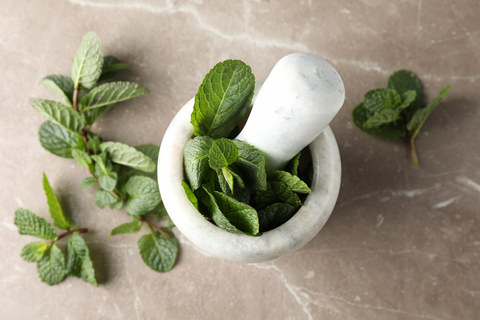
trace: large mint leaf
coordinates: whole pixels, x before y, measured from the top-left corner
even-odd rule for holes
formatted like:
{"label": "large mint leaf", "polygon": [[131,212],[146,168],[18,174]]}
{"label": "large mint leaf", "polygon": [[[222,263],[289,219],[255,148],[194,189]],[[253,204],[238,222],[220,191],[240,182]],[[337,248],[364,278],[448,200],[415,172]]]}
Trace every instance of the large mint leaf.
{"label": "large mint leaf", "polygon": [[186,145],[184,149],[184,166],[186,175],[189,182],[193,190],[196,190],[200,188],[203,179],[210,169],[208,160],[209,158],[209,153],[214,141],[211,137],[196,137],[189,140]]}
{"label": "large mint leaf", "polygon": [[35,98],[30,99],[30,103],[34,108],[34,109],[48,120],[61,126],[72,133],[78,135],[78,132],[82,130],[85,125],[83,118],[76,112],[72,108],[55,101],[46,100]]}
{"label": "large mint leaf", "polygon": [[214,141],[210,149],[209,154],[209,164],[211,168],[218,170],[226,167],[234,163],[238,159],[238,155],[239,151],[235,143],[227,139],[223,138]]}
{"label": "large mint leaf", "polygon": [[308,194],[312,192],[311,191],[307,184],[301,180],[298,176],[293,175],[284,171],[274,170],[269,172],[267,176],[269,181],[269,182],[274,181],[283,183],[287,186],[293,191],[299,193],[304,193]]}
{"label": "large mint leaf", "polygon": [[147,172],[140,170],[136,169],[132,169],[127,172],[127,175],[130,176],[140,175],[148,177],[152,179],[157,180],[157,167],[159,151],[159,146],[151,144],[145,144],[147,145],[142,145],[134,147],[135,149],[151,159],[155,166],[155,170],[152,172]]}
{"label": "large mint leaf", "polygon": [[72,106],[72,102],[74,89],[74,85],[71,78],[59,75],[49,75],[40,81],[40,85],[41,84],[61,98],[67,105]]}
{"label": "large mint leaf", "polygon": [[245,113],[252,99],[255,85],[255,79],[249,66],[242,62],[237,60],[226,60],[215,65],[205,77],[195,97],[194,109],[190,119],[194,129],[195,136],[209,136],[213,138],[227,137],[234,128],[237,122]]}
{"label": "large mint leaf", "polygon": [[126,206],[127,213],[134,216],[143,215],[154,209],[161,202],[161,198],[159,190],[158,185],[153,179],[147,177],[141,176],[134,176],[129,179],[126,185],[126,191],[129,196]]}
{"label": "large mint leaf", "polygon": [[21,256],[25,261],[30,262],[36,262],[40,261],[43,257],[48,248],[48,247],[47,243],[43,242],[32,242],[23,247],[23,248],[21,252]]}
{"label": "large mint leaf", "polygon": [[296,208],[298,208],[302,205],[301,201],[298,196],[286,183],[278,181],[272,181],[268,183],[271,185],[271,189],[277,198],[282,202],[290,205]]}
{"label": "large mint leaf", "polygon": [[446,95],[447,95],[451,88],[452,87],[448,86],[442,89],[441,89],[438,96],[424,107],[417,110],[413,115],[411,119],[407,125],[407,129],[412,133],[412,140],[417,136],[419,131],[426,120],[430,114],[440,103]]}
{"label": "large mint leaf", "polygon": [[47,199],[47,203],[49,208],[50,214],[55,226],[59,228],[67,230],[74,226],[73,221],[66,215],[61,206],[49,183],[47,177],[44,172],[43,177],[43,186]]}
{"label": "large mint leaf", "polygon": [[114,57],[110,55],[111,56],[104,56],[102,70],[102,72],[98,82],[102,81],[107,80],[116,76],[118,72],[118,70],[124,69],[129,67],[131,66],[127,63],[120,63],[119,60]]}
{"label": "large mint leaf", "polygon": [[368,128],[363,125],[374,115],[374,113],[365,108],[363,103],[358,104],[352,112],[352,116],[354,124],[362,131],[375,136],[385,137],[391,139],[397,139],[395,138],[405,137],[405,131],[403,125],[401,121],[396,121],[382,125],[378,127]]}
{"label": "large mint leaf", "polygon": [[94,196],[94,200],[97,205],[102,209],[106,207],[106,206],[110,204],[114,204],[120,199],[118,199],[110,192],[106,191],[102,189],[97,189],[95,192]]}
{"label": "large mint leaf", "polygon": [[102,72],[103,60],[102,46],[99,38],[95,32],[88,32],[83,39],[81,45],[73,59],[71,77],[74,83],[74,87],[77,88],[79,84],[86,88],[91,89],[97,82]]}
{"label": "large mint leaf", "polygon": [[281,225],[287,221],[293,216],[296,211],[294,207],[288,204],[282,203],[276,203],[263,210],[258,212],[259,221],[260,225],[260,230],[263,232],[273,229]]}
{"label": "large mint leaf", "polygon": [[[231,229],[231,225],[245,234],[254,236],[259,233],[259,225],[258,216],[256,210],[244,203],[238,201],[220,192],[214,191],[213,196],[220,212],[216,210],[212,212],[213,219],[219,227],[223,228],[228,231],[237,233],[236,231]],[[225,219],[227,220],[230,225],[225,223]]]}
{"label": "large mint leaf", "polygon": [[160,232],[156,231],[141,237],[138,242],[139,250],[143,260],[150,268],[158,272],[167,272],[174,266],[178,251],[178,242],[174,234],[166,228],[161,228],[170,235],[170,238],[163,236]]}
{"label": "large mint leaf", "polygon": [[412,90],[416,92],[416,95],[414,100],[410,107],[405,109],[408,112],[416,111],[415,110],[420,104],[422,97],[423,93],[422,86],[419,79],[417,77],[413,72],[406,70],[400,70],[395,72],[389,77],[388,84],[388,88],[396,90],[399,94],[403,96],[406,92]]}
{"label": "large mint leaf", "polygon": [[239,151],[238,155],[238,159],[235,163],[235,165],[242,173],[244,178],[248,185],[252,187],[257,190],[265,190],[267,186],[266,172],[265,165],[265,159],[262,153],[257,148],[242,141],[234,140],[235,145],[237,146]]}
{"label": "large mint leaf", "polygon": [[18,208],[15,213],[14,221],[15,225],[17,225],[19,233],[22,235],[29,235],[48,240],[54,240],[58,238],[52,226],[44,219],[36,215],[32,212],[26,209],[22,208]]}
{"label": "large mint leaf", "polygon": [[74,276],[82,278],[84,281],[89,283],[97,287],[97,282],[95,276],[95,272],[92,261],[91,261],[88,247],[84,240],[79,234],[78,232],[72,233],[72,237],[67,240],[67,245],[66,247],[68,260],[67,265],[66,271],[69,276]]}
{"label": "large mint leaf", "polygon": [[41,280],[49,285],[54,285],[60,283],[65,277],[66,272],[65,267],[65,259],[63,254],[56,244],[53,244],[43,257],[37,264],[37,269],[39,276]]}
{"label": "large mint leaf", "polygon": [[364,107],[368,110],[372,112],[378,112],[390,108],[394,108],[402,103],[401,97],[395,90],[379,89],[375,89],[367,92],[364,96]]}
{"label": "large mint leaf", "polygon": [[156,169],[156,164],[152,160],[152,159],[145,155],[141,152],[127,145],[117,142],[105,142],[100,145],[102,152],[108,152],[109,155],[112,162],[147,172],[152,172]]}
{"label": "large mint leaf", "polygon": [[146,95],[150,92],[145,86],[134,82],[113,82],[109,83],[106,83],[94,88],[84,97],[79,101],[80,108],[83,112],[91,109],[109,106],[119,102]]}
{"label": "large mint leaf", "polygon": [[385,109],[376,113],[365,122],[363,126],[366,129],[375,128],[388,123],[403,119],[402,115],[401,110],[393,109]]}
{"label": "large mint leaf", "polygon": [[43,147],[50,152],[58,156],[66,158],[72,158],[72,149],[76,147],[77,143],[77,135],[72,133],[60,126],[50,121],[46,121],[40,126],[39,133],[39,139]]}
{"label": "large mint leaf", "polygon": [[133,219],[133,221],[131,222],[122,224],[111,230],[109,237],[116,235],[123,234],[131,234],[138,233],[141,229],[142,223],[140,223],[137,219]]}

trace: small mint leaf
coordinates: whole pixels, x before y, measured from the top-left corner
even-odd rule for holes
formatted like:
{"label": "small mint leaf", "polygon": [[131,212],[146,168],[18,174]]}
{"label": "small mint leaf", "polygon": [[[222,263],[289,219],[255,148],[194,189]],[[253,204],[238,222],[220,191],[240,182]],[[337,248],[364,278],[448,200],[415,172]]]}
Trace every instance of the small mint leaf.
{"label": "small mint leaf", "polygon": [[72,102],[74,89],[74,85],[71,78],[59,75],[49,75],[42,79],[39,83],[61,98],[67,105],[72,106]]}
{"label": "small mint leaf", "polygon": [[70,132],[61,126],[50,121],[46,121],[40,126],[39,133],[39,139],[43,147],[50,152],[55,155],[66,158],[73,158],[72,153],[72,149],[77,146],[77,135]]}
{"label": "small mint leaf", "polygon": [[277,198],[282,202],[290,205],[296,208],[296,209],[300,207],[302,205],[301,201],[296,193],[292,191],[292,190],[286,183],[278,181],[272,181],[268,183],[271,185],[272,190],[276,197]]}
{"label": "small mint leaf", "polygon": [[131,234],[138,233],[141,229],[142,223],[135,219],[134,218],[132,222],[122,224],[111,230],[109,237],[109,238],[115,235],[124,234]]}
{"label": "small mint leaf", "polygon": [[96,181],[94,177],[88,177],[83,180],[82,181],[80,185],[80,189],[84,189],[91,186],[96,183]]}
{"label": "small mint leaf", "polygon": [[150,158],[155,165],[155,170],[152,172],[147,172],[133,168],[127,171],[126,173],[129,177],[137,175],[145,176],[150,178],[154,180],[157,180],[157,167],[159,151],[159,146],[151,144],[145,144],[147,145],[142,145],[134,147],[136,150],[142,153],[146,156]]}
{"label": "small mint leaf", "polygon": [[36,215],[32,212],[26,209],[22,208],[18,208],[15,213],[14,223],[18,228],[19,233],[22,235],[29,235],[48,240],[56,240],[57,236],[53,228],[45,219],[40,217]]}
{"label": "small mint leaf", "polygon": [[381,89],[375,89],[367,92],[364,96],[364,105],[366,109],[372,112],[377,112],[381,111],[385,109],[394,108],[398,106],[402,103],[400,95],[394,90],[390,90],[379,88]]}
{"label": "small mint leaf", "polygon": [[286,171],[290,172],[293,175],[298,176],[298,171],[299,161],[301,154],[301,152],[299,152],[295,157],[291,159],[287,165]]}
{"label": "small mint leaf", "polygon": [[59,228],[67,230],[74,226],[73,222],[64,212],[59,202],[50,185],[46,175],[44,172],[43,177],[43,186],[47,199],[47,203],[49,208],[50,214],[55,226]]}
{"label": "small mint leaf", "polygon": [[97,82],[102,72],[103,58],[102,48],[99,37],[97,36],[95,32],[88,32],[83,39],[81,44],[73,60],[72,66],[71,77],[74,84],[74,88],[78,88],[79,84],[88,89],[91,89]]}
{"label": "small mint leaf", "polygon": [[129,196],[126,205],[127,214],[135,216],[143,215],[154,209],[162,202],[159,190],[158,185],[154,180],[147,177],[141,176],[134,176],[129,179],[126,185],[126,191]]}
{"label": "small mint leaf", "polygon": [[275,194],[272,190],[271,184],[267,184],[267,188],[265,190],[257,191],[255,198],[256,208],[260,210],[262,210],[275,203],[279,201]]}
{"label": "small mint leaf", "polygon": [[166,272],[173,268],[176,261],[178,250],[178,242],[174,234],[167,228],[161,228],[170,235],[170,238],[163,236],[160,232],[156,231],[141,237],[138,242],[140,254],[144,262],[153,270],[159,272]]}
{"label": "small mint leaf", "polygon": [[36,262],[40,261],[43,257],[48,248],[48,247],[47,243],[43,242],[32,242],[23,247],[23,248],[21,252],[21,256],[25,261],[30,262]]}
{"label": "small mint leaf", "polygon": [[193,190],[196,190],[200,188],[203,179],[210,169],[208,161],[209,157],[209,153],[214,141],[212,138],[204,136],[205,137],[196,137],[188,141],[184,149],[184,166],[186,175],[189,182]]}
{"label": "small mint leaf", "polygon": [[103,62],[102,71],[101,75],[98,81],[99,82],[110,79],[116,76],[119,70],[127,68],[130,66],[128,63],[120,63],[119,60],[112,56],[104,56]]}
{"label": "small mint leaf", "polygon": [[398,120],[402,120],[403,118],[401,110],[395,109],[384,109],[384,110],[377,112],[364,123],[363,128],[367,129],[374,128],[378,127],[387,123],[393,122]]}
{"label": "small mint leaf", "polygon": [[417,93],[413,90],[409,90],[409,91],[404,92],[402,96],[402,104],[396,108],[398,109],[396,110],[403,110],[409,107],[415,101]]}
{"label": "small mint leaf", "polygon": [[63,254],[56,244],[53,244],[43,257],[37,264],[37,269],[39,276],[41,280],[49,285],[54,285],[60,283],[64,279],[66,274],[65,265],[65,258]]}
{"label": "small mint leaf", "polygon": [[95,192],[94,196],[94,200],[97,205],[102,209],[103,209],[109,204],[117,202],[119,200],[110,192],[106,191],[102,189],[97,189]]}
{"label": "small mint leaf", "polygon": [[[244,203],[238,201],[220,192],[214,191],[213,195],[219,210],[213,210],[212,215],[213,219],[219,227],[223,228],[228,231],[238,233],[238,230],[232,230],[231,226],[233,226],[244,234],[253,236],[259,233],[259,225],[258,216],[256,210]],[[229,222],[226,224],[225,218]]]}

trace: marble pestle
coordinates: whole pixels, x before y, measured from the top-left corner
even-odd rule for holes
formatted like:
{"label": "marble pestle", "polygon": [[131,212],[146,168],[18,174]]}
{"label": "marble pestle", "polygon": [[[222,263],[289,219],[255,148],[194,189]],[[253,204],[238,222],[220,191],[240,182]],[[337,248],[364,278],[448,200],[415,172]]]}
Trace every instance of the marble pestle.
{"label": "marble pestle", "polygon": [[314,55],[303,53],[295,53],[283,57],[274,67],[261,88],[259,92],[245,126],[236,139],[244,141],[258,148],[265,155],[267,171],[281,169],[299,152],[313,141],[327,126],[343,105],[345,97],[345,91],[343,83],[338,73],[328,62]]}

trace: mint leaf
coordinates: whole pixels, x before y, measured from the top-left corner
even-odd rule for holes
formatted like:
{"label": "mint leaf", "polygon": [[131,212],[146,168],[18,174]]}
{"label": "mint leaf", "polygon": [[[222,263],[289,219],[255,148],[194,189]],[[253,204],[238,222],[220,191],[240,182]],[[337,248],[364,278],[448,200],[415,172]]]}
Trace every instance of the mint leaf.
{"label": "mint leaf", "polygon": [[205,77],[195,97],[194,109],[190,119],[194,129],[195,136],[209,136],[213,138],[227,137],[229,133],[233,130],[237,122],[245,113],[252,99],[255,85],[255,79],[249,66],[242,62],[237,60],[226,60],[215,65]]}
{"label": "mint leaf", "polygon": [[372,112],[378,112],[388,108],[394,108],[402,103],[400,95],[394,90],[380,89],[375,89],[367,92],[364,96],[364,107],[368,110]]}
{"label": "mint leaf", "polygon": [[402,96],[402,103],[398,108],[397,106],[397,110],[403,110],[409,107],[415,100],[417,95],[416,91],[412,90],[407,90],[409,91],[404,92]]}
{"label": "mint leaf", "polygon": [[120,234],[131,234],[138,233],[141,229],[142,223],[135,219],[134,218],[132,222],[122,224],[111,230],[109,237]]}
{"label": "mint leaf", "polygon": [[142,236],[139,240],[138,243],[140,254],[144,262],[153,270],[159,272],[167,272],[174,266],[178,251],[178,242],[173,233],[166,228],[161,228],[170,235],[169,239],[157,231],[153,232],[150,229],[150,234]]}
{"label": "mint leaf", "polygon": [[35,110],[43,116],[48,120],[61,126],[72,133],[78,135],[78,132],[84,128],[85,123],[82,117],[70,107],[64,105],[58,102],[54,101],[39,99],[35,98],[28,100]]}
{"label": "mint leaf", "polygon": [[382,125],[378,127],[370,128],[365,127],[364,124],[375,114],[364,107],[364,103],[360,103],[360,104],[356,106],[352,112],[352,116],[354,124],[362,131],[375,136],[385,137],[390,139],[394,139],[406,136],[405,131],[402,122],[396,121]]}
{"label": "mint leaf", "polygon": [[84,151],[76,149],[73,149],[72,151],[72,155],[79,165],[89,168],[92,163],[92,161],[88,153]]}
{"label": "mint leaf", "polygon": [[53,244],[49,250],[45,254],[42,259],[37,263],[37,269],[39,276],[41,280],[49,285],[54,285],[60,283],[65,277],[66,272],[65,269],[65,259],[63,254],[56,244]]}
{"label": "mint leaf", "polygon": [[301,154],[301,152],[299,152],[295,157],[291,159],[287,165],[286,170],[286,171],[291,173],[293,175],[298,176],[298,171],[299,161]]}
{"label": "mint leaf", "polygon": [[92,109],[84,111],[81,115],[82,118],[87,125],[92,126],[96,121],[101,116],[110,109],[110,108],[114,106],[114,104],[106,106]]}
{"label": "mint leaf", "polygon": [[23,248],[21,252],[21,256],[25,261],[30,262],[36,262],[40,261],[43,257],[48,248],[48,245],[44,242],[32,242],[23,247]]}
{"label": "mint leaf", "polygon": [[29,235],[48,240],[56,240],[57,236],[52,226],[43,218],[39,217],[32,212],[26,209],[22,208],[18,208],[15,213],[14,223],[18,228],[19,233],[22,235]]}
{"label": "mint leaf", "polygon": [[67,216],[65,214],[59,202],[50,185],[46,175],[43,172],[43,186],[47,199],[47,203],[49,208],[50,214],[55,226],[59,228],[67,230],[74,226],[73,221]]}
{"label": "mint leaf", "polygon": [[234,163],[238,158],[238,153],[239,151],[237,146],[233,142],[227,139],[224,138],[214,141],[210,149],[209,154],[209,164],[212,169],[218,170],[228,166]]}
{"label": "mint leaf", "polygon": [[298,176],[296,176],[284,171],[274,170],[269,172],[267,176],[270,183],[273,181],[277,182],[281,182],[285,184],[289,188],[293,191],[299,193],[303,193],[310,194],[311,191],[307,184],[301,180]]}
{"label": "mint leaf", "polygon": [[422,87],[420,81],[414,73],[410,71],[406,70],[400,70],[395,72],[389,77],[388,84],[388,88],[396,90],[399,94],[403,96],[406,92],[412,90],[416,92],[416,96],[411,106],[405,110],[408,112],[413,112],[420,104],[422,97],[423,92]]}
{"label": "mint leaf", "polygon": [[112,209],[115,209],[120,210],[123,206],[123,201],[124,203],[123,199],[119,199],[115,202],[111,203],[109,203],[109,207]]}
{"label": "mint leaf", "polygon": [[100,85],[91,90],[86,96],[81,99],[79,103],[80,109],[83,112],[91,109],[108,106],[140,96],[147,95],[150,91],[143,85],[133,82],[113,82]]}
{"label": "mint leaf", "polygon": [[72,237],[67,240],[66,250],[68,259],[66,271],[69,276],[74,276],[82,278],[84,281],[89,283],[97,287],[97,282],[95,276],[95,272],[92,261],[91,261],[88,247],[84,240],[79,234],[78,232],[73,232]]}
{"label": "mint leaf", "polygon": [[82,181],[80,185],[80,189],[84,189],[91,186],[96,183],[96,181],[94,177],[88,177],[83,180]]}
{"label": "mint leaf", "polygon": [[385,109],[376,113],[371,117],[363,124],[363,128],[367,129],[374,128],[378,127],[387,123],[393,122],[398,120],[402,120],[403,118],[401,111],[402,110],[392,109]]}
{"label": "mint leaf", "polygon": [[196,209],[200,212],[199,206],[198,204],[198,200],[194,193],[186,181],[182,181],[182,185],[189,200]]}
{"label": "mint leaf", "polygon": [[218,171],[218,174],[223,176],[223,177],[228,185],[230,191],[233,193],[234,187],[234,177],[231,171],[228,167],[224,167]]}
{"label": "mint leaf", "polygon": [[127,175],[131,177],[132,176],[139,175],[148,177],[154,180],[157,180],[158,175],[157,174],[157,167],[159,151],[159,146],[151,144],[145,144],[147,145],[142,145],[134,147],[136,150],[142,153],[146,156],[150,158],[155,165],[155,170],[152,172],[147,172],[140,170],[136,169],[132,169],[127,172]]}
{"label": "mint leaf", "polygon": [[67,105],[72,106],[72,101],[74,89],[74,85],[71,78],[59,75],[49,75],[42,79],[39,84],[41,84],[61,98]]}
{"label": "mint leaf", "polygon": [[75,148],[77,144],[77,135],[72,133],[60,126],[50,121],[46,121],[40,126],[39,133],[39,139],[42,146],[43,147],[50,152],[55,155],[66,158],[71,158],[73,157],[71,152],[72,148]]}
{"label": "mint leaf", "polygon": [[243,173],[243,176],[248,185],[252,186],[255,190],[265,190],[267,186],[267,183],[265,167],[265,159],[262,153],[257,148],[242,141],[234,140],[233,142],[238,148],[238,158],[234,165]]}
{"label": "mint leaf", "polygon": [[97,189],[95,192],[94,196],[94,200],[97,205],[102,209],[104,209],[108,204],[112,204],[117,202],[120,199],[118,199],[110,192],[106,191],[102,189]]}
{"label": "mint leaf", "polygon": [[147,172],[152,172],[156,169],[156,164],[150,158],[134,148],[124,144],[117,142],[105,142],[100,145],[102,152],[108,152],[109,155],[112,162],[131,167],[140,170]]}
{"label": "mint leaf", "polygon": [[101,151],[100,146],[100,145],[102,142],[100,136],[101,135],[92,135],[94,136],[89,136],[88,139],[87,147],[91,150],[96,154],[100,152]]}
{"label": "mint leaf", "polygon": [[189,182],[193,190],[196,190],[200,188],[203,179],[210,169],[208,160],[209,158],[209,153],[214,141],[211,137],[196,137],[195,138],[188,140],[185,146],[184,151],[184,166],[186,175]]}
{"label": "mint leaf", "polygon": [[212,214],[213,219],[219,227],[223,228],[228,231],[238,233],[237,231],[231,229],[229,225],[225,223],[225,219],[238,230],[247,235],[256,235],[259,231],[259,225],[258,216],[256,210],[244,203],[238,201],[224,194],[214,190],[213,196],[220,212],[215,210]]}
{"label": "mint leaf", "polygon": [[294,215],[296,211],[294,207],[288,204],[282,203],[276,203],[263,210],[258,212],[259,221],[260,225],[260,230],[263,232],[276,228],[284,223],[290,219]]}
{"label": "mint leaf", "polygon": [[91,158],[95,160],[95,174],[97,177],[99,185],[106,191],[113,191],[117,185],[118,176],[116,172],[112,171],[112,164],[107,158],[105,163],[101,156],[92,155]]}
{"label": "mint leaf", "polygon": [[288,185],[283,182],[276,181],[272,181],[268,183],[271,185],[271,189],[277,198],[282,202],[290,205],[296,208],[299,208],[302,204],[298,196]]}
{"label": "mint leaf", "polygon": [[102,70],[102,72],[98,82],[106,80],[112,78],[116,76],[119,70],[127,68],[130,66],[128,63],[120,63],[119,60],[112,56],[104,56]]}
{"label": "mint leaf", "polygon": [[73,60],[71,75],[74,84],[74,88],[78,88],[79,84],[88,89],[91,89],[97,82],[102,72],[103,58],[102,48],[99,37],[97,36],[95,32],[88,32],[83,39],[81,45],[76,54]]}
{"label": "mint leaf", "polygon": [[440,103],[446,95],[447,95],[451,88],[452,87],[448,86],[439,91],[439,96],[437,97],[424,107],[417,110],[413,115],[411,119],[407,125],[407,129],[412,133],[412,140],[417,136],[419,131],[429,115]]}
{"label": "mint leaf", "polygon": [[129,179],[126,185],[126,192],[130,195],[126,205],[127,214],[136,216],[143,215],[154,209],[161,202],[161,198],[159,190],[158,185],[155,181],[147,177],[139,176],[134,176]]}

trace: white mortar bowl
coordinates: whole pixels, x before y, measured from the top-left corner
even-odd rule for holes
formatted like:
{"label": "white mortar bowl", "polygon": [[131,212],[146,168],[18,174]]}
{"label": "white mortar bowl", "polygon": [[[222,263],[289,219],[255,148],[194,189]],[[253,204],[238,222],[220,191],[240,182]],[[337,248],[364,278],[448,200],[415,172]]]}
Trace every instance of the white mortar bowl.
{"label": "white mortar bowl", "polygon": [[194,103],[194,99],[190,99],[177,114],[169,125],[161,144],[158,165],[158,179],[160,191],[165,207],[174,223],[184,236],[203,252],[221,259],[246,263],[267,261],[275,259],[298,250],[312,240],[325,224],[333,210],[339,193],[341,176],[341,166],[339,150],[333,133],[329,126],[309,145],[314,171],[311,189],[312,193],[307,197],[305,203],[293,217],[282,225],[257,237],[230,233],[216,226],[204,218],[189,201],[181,184],[182,180],[186,180],[183,165],[183,150],[188,140],[193,137],[193,127],[190,121]]}

